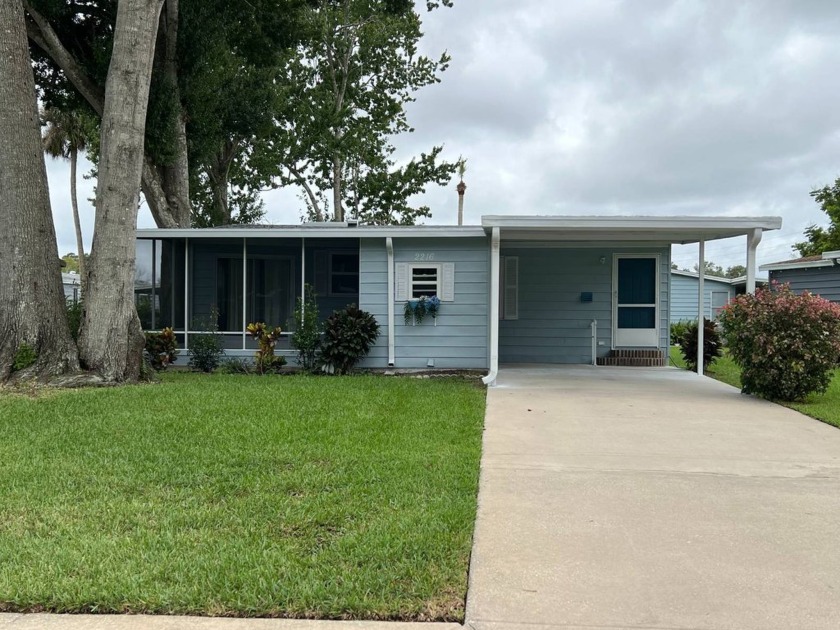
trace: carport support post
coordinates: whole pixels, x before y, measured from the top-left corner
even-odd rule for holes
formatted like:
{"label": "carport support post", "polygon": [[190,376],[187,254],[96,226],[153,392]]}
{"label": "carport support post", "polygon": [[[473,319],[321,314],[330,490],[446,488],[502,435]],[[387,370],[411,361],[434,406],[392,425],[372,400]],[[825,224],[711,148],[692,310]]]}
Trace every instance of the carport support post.
{"label": "carport support post", "polygon": [[697,373],[702,376],[704,372],[704,363],[705,301],[704,289],[705,271],[705,243],[704,239],[700,239],[699,244],[698,286],[698,322],[697,345]]}
{"label": "carport support post", "polygon": [[494,386],[498,371],[499,357],[498,351],[499,341],[500,267],[500,227],[493,227],[491,238],[491,266],[490,289],[490,361],[489,372],[482,380],[485,385]]}
{"label": "carport support post", "polygon": [[756,256],[757,248],[761,241],[763,234],[763,230],[759,229],[754,229],[751,234],[747,234],[747,263],[746,286],[746,292],[749,294],[754,294],[756,289]]}

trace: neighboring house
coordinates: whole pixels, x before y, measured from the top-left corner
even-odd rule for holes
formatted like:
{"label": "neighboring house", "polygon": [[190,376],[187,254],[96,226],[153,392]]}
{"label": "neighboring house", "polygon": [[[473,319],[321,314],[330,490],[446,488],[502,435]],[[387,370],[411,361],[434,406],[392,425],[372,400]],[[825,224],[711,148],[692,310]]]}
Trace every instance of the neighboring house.
{"label": "neighboring house", "polygon": [[[672,269],[671,274],[671,302],[670,319],[671,323],[682,321],[697,321],[698,317],[699,291],[699,273]],[[745,293],[747,281],[746,277],[742,277],[731,279],[714,276],[704,276],[704,316],[712,320],[716,319],[721,309],[732,299],[737,295]],[[756,279],[756,286],[762,286],[767,284],[767,279]]]}
{"label": "neighboring house", "polygon": [[769,272],[770,281],[789,285],[794,292],[799,293],[806,291],[823,297],[834,302],[840,302],[840,251],[832,251],[816,256],[812,256],[774,263],[761,266],[761,270]]}
{"label": "neighboring house", "polygon": [[[351,302],[374,314],[381,328],[380,339],[361,365],[368,368],[452,368],[489,370],[487,382],[493,381],[499,362],[588,364],[619,350],[643,350],[661,358],[667,357],[672,293],[671,244],[747,236],[748,261],[753,260],[762,231],[780,228],[781,218],[484,216],[481,226],[373,226],[323,223],[288,226],[233,226],[203,229],[138,229],[138,300],[149,306],[146,328],[173,327],[182,348],[215,317],[229,355],[252,355],[257,345],[244,331],[248,322],[261,321],[282,327],[285,334],[277,350],[293,357],[289,334],[293,327],[293,311],[306,283],[315,287],[321,318]],[[436,322],[430,316],[417,326],[403,320],[406,300],[435,294],[442,300]]]}
{"label": "neighboring house", "polygon": [[81,296],[80,276],[76,273],[62,273],[63,288],[66,301],[72,303],[76,303],[80,300]]}

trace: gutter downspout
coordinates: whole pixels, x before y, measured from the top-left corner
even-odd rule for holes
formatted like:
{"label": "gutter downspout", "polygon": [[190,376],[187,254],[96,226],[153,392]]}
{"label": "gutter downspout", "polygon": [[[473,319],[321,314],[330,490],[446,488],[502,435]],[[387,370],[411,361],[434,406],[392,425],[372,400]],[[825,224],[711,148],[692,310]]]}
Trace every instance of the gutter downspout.
{"label": "gutter downspout", "polygon": [[386,237],[387,263],[388,318],[388,367],[394,367],[395,363],[395,340],[394,317],[394,299],[395,295],[394,284],[394,253],[392,237]]}
{"label": "gutter downspout", "polygon": [[756,254],[757,248],[762,239],[763,233],[762,229],[756,229],[748,236],[747,259],[747,268],[746,291],[749,294],[754,294],[756,289]]}
{"label": "gutter downspout", "polygon": [[500,276],[500,228],[493,226],[491,240],[490,314],[490,360],[489,373],[481,380],[485,385],[494,386],[498,373],[499,356],[498,352],[499,340],[499,306],[500,298],[499,294]]}

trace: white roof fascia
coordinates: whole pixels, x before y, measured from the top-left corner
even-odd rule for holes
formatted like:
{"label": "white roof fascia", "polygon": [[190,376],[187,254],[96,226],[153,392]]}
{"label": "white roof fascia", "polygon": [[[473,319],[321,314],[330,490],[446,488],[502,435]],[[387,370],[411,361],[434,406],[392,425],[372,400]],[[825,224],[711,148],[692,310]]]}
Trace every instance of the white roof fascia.
{"label": "white roof fascia", "polygon": [[835,260],[840,259],[840,250],[833,251],[825,252],[822,254],[822,258],[826,260]]}
{"label": "white roof fascia", "polygon": [[701,239],[711,240],[751,234],[756,228],[764,231],[781,229],[782,217],[712,217],[660,216],[524,216],[490,215],[482,217],[482,224],[486,229],[501,227],[503,239],[507,231],[508,238],[517,239],[529,238],[538,239],[563,238],[569,240],[595,239],[664,240],[674,243],[685,243],[696,242]]}
{"label": "white roof fascia", "polygon": [[[708,281],[717,282],[728,284],[733,284],[735,280],[723,277],[717,276],[708,275],[704,275],[704,281]],[[672,274],[698,279],[699,278],[699,274],[692,272],[675,269],[671,269]]]}
{"label": "white roof fascia", "polygon": [[301,226],[240,228],[184,228],[164,229],[152,228],[136,230],[136,237],[142,239],[188,238],[193,239],[216,239],[245,238],[249,239],[276,238],[382,238],[388,237],[399,238],[434,238],[471,237],[486,238],[486,231],[480,226],[383,226],[333,227]]}
{"label": "white roof fascia", "polygon": [[800,262],[785,262],[765,264],[759,267],[759,271],[778,271],[796,269],[800,269],[820,267],[832,267],[834,264],[832,259],[824,259],[822,260]]}

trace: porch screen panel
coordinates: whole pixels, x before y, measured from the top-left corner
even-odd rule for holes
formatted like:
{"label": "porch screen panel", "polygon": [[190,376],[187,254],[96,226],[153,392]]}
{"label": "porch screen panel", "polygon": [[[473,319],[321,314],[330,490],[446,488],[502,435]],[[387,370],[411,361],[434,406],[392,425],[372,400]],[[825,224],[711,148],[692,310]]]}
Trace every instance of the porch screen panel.
{"label": "porch screen panel", "polygon": [[[217,261],[216,278],[216,308],[218,312],[218,331],[241,332],[244,328],[242,320],[242,258],[223,258],[219,257]],[[191,324],[198,331],[206,328],[207,322],[198,321]]]}
{"label": "porch screen panel", "polygon": [[295,289],[293,264],[291,258],[275,257],[249,258],[248,263],[248,297],[247,308],[248,322],[263,322],[272,327],[279,326],[285,331],[291,330],[292,318],[295,296]]}

